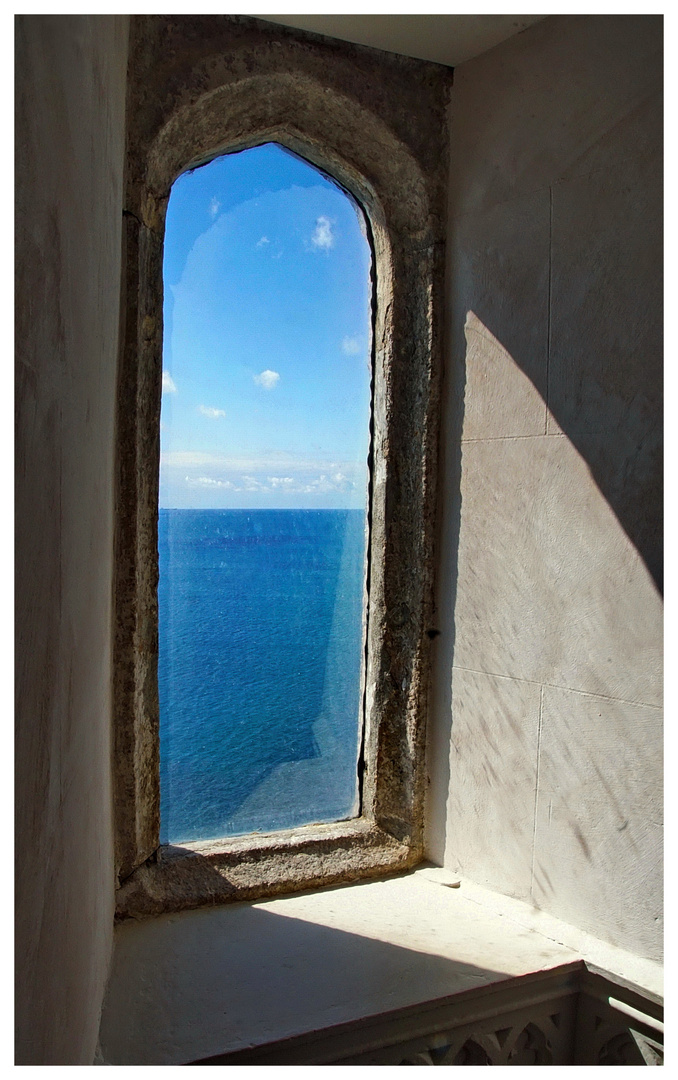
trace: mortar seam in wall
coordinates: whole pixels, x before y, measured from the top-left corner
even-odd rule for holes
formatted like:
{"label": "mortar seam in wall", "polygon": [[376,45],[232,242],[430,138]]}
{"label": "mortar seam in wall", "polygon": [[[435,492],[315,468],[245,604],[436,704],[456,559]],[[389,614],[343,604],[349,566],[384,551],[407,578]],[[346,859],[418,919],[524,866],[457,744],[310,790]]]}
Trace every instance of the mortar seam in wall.
{"label": "mortar seam in wall", "polygon": [[527,439],[540,439],[547,438],[551,439],[568,437],[562,432],[555,432],[547,433],[542,432],[529,435],[512,435],[477,438],[463,438],[459,441],[463,444],[470,443],[480,443],[496,441],[513,441]]}
{"label": "mortar seam in wall", "polygon": [[[584,182],[600,174],[609,175],[609,166],[602,165],[579,172],[568,174],[568,169],[575,167],[580,158],[578,157],[563,169],[551,184],[539,183],[536,187],[527,186],[523,189],[518,189],[508,197],[500,198],[489,197],[487,202],[481,201],[465,208],[451,210],[451,221],[462,222],[467,218],[480,217],[516,202],[534,197],[545,192],[548,188],[551,198],[554,186],[574,185]],[[625,168],[644,164],[645,158],[635,152],[621,158],[617,168]],[[637,104],[641,106],[653,96],[654,90],[638,100]],[[589,149],[597,143],[594,141]]]}
{"label": "mortar seam in wall", "polygon": [[535,860],[536,854],[537,813],[539,792],[540,764],[543,710],[543,704],[544,686],[540,685],[540,698],[537,742],[536,765],[535,792],[534,800],[533,823],[532,850],[531,870],[530,895],[534,902]]}
{"label": "mortar seam in wall", "polygon": [[561,684],[554,684],[517,676],[502,674],[495,672],[490,672],[480,669],[473,669],[455,663],[451,669],[484,675],[494,678],[506,679],[511,681],[520,682],[545,688],[562,690],[584,696],[654,709],[660,712],[664,709],[663,704],[657,704],[637,699],[629,699],[616,697],[606,694],[583,690]]}

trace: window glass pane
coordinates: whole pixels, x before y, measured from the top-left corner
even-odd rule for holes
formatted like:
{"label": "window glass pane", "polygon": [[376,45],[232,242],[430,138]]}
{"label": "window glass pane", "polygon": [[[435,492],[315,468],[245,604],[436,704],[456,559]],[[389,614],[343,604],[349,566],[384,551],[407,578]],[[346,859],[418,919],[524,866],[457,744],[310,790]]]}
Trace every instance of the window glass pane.
{"label": "window glass pane", "polygon": [[357,768],[361,736],[361,668],[364,634],[367,471],[370,411],[371,255],[361,211],[344,191],[311,166],[278,146],[269,144],[217,159],[175,181],[167,212],[164,272],[164,338],[159,535],[161,841],[177,843],[349,818],[359,812]]}

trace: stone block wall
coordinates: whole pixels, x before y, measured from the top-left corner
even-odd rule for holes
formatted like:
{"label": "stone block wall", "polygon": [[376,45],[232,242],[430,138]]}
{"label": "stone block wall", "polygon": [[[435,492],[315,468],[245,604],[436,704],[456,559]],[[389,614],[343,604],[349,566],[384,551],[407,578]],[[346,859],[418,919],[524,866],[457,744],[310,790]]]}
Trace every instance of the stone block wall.
{"label": "stone block wall", "polygon": [[451,161],[448,269],[449,347],[446,379],[436,652],[429,751],[428,851],[431,858],[500,892],[525,900],[623,948],[657,959],[661,949],[661,373],[662,23],[656,16],[553,16],[455,70],[450,117]]}

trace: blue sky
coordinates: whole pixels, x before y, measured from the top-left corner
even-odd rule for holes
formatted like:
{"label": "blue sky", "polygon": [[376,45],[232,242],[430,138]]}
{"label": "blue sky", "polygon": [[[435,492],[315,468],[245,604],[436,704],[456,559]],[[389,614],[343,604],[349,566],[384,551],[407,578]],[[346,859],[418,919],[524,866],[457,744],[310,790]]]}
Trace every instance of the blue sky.
{"label": "blue sky", "polygon": [[370,253],[360,212],[346,194],[317,170],[280,147],[270,144],[220,158],[174,182],[167,214],[164,271],[165,292],[160,507],[361,507],[365,505],[370,397]]}

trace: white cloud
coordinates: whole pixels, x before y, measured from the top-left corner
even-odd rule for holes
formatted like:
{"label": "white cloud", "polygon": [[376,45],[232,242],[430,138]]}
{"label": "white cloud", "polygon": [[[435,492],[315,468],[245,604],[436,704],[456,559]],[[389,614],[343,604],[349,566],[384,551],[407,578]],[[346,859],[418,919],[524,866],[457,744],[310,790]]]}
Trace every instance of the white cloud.
{"label": "white cloud", "polygon": [[306,494],[351,491],[355,486],[353,481],[343,474],[339,473],[332,476],[323,473],[318,476],[312,477],[269,476],[258,478],[252,475],[245,475],[241,476],[242,487],[233,489],[239,491],[269,493],[282,491],[292,494]]}
{"label": "white cloud", "polygon": [[255,383],[261,386],[265,389],[270,390],[276,386],[280,378],[280,374],[269,369],[266,369],[258,375],[253,376]]}
{"label": "white cloud", "polygon": [[162,393],[177,393],[177,388],[169,372],[167,371],[163,371],[162,376]]}
{"label": "white cloud", "polygon": [[244,486],[241,490],[248,491],[257,491],[266,490],[265,486],[253,476],[242,476],[242,482]]}
{"label": "white cloud", "polygon": [[357,468],[353,461],[331,461],[297,457],[283,453],[264,457],[235,457],[190,451],[175,451],[161,454],[162,475],[171,483],[184,483],[187,487],[226,494],[256,494],[260,496],[311,496],[352,494],[365,486],[364,468]]}
{"label": "white cloud", "polygon": [[271,243],[267,236],[263,235],[259,240],[256,245],[257,248],[261,248]]}
{"label": "white cloud", "polygon": [[213,218],[215,218],[220,208],[220,202],[214,197],[213,197],[210,204],[210,213]]}
{"label": "white cloud", "polygon": [[188,484],[192,486],[200,486],[222,488],[233,490],[237,490],[232,482],[227,480],[222,480],[204,476],[202,477],[192,478],[186,475],[185,479]]}
{"label": "white cloud", "polygon": [[316,221],[316,227],[311,239],[311,242],[314,247],[321,250],[328,250],[334,246],[334,239],[330,219],[325,216],[319,216]]}
{"label": "white cloud", "polygon": [[345,336],[342,342],[342,350],[345,354],[350,356],[359,354],[361,350],[360,338]]}
{"label": "white cloud", "polygon": [[201,404],[198,408],[198,411],[203,415],[212,419],[215,419],[225,417],[226,414],[224,410],[212,407],[208,407]]}

